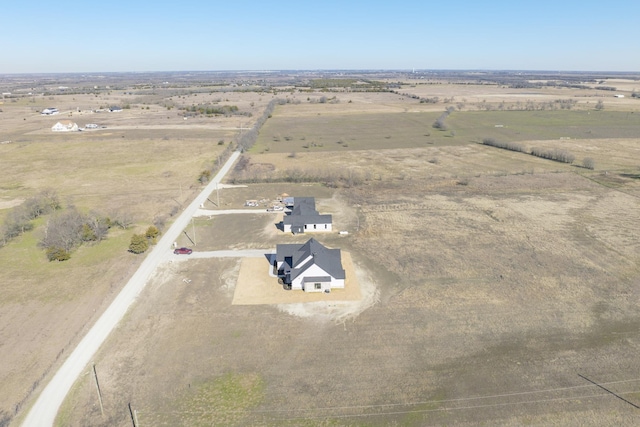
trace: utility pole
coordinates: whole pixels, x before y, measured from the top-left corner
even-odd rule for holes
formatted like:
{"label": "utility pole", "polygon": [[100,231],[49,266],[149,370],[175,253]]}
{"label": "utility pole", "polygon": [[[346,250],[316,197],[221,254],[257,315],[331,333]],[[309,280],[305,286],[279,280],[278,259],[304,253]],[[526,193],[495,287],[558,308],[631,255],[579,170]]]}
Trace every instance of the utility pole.
{"label": "utility pole", "polygon": [[103,401],[99,384],[95,364],[94,362],[92,365],[94,375],[95,383],[99,400],[100,407],[102,416],[104,416]]}
{"label": "utility pole", "polygon": [[191,218],[192,226],[193,236],[194,246],[197,246],[196,239],[195,228],[194,221],[193,217]]}
{"label": "utility pole", "polygon": [[132,409],[131,403],[129,401],[128,406],[128,407],[130,414],[130,416],[132,421],[133,427],[138,427],[137,416],[137,411],[133,410]]}
{"label": "utility pole", "polygon": [[217,201],[217,205],[218,209],[220,207],[219,196],[218,182],[216,182],[216,187]]}

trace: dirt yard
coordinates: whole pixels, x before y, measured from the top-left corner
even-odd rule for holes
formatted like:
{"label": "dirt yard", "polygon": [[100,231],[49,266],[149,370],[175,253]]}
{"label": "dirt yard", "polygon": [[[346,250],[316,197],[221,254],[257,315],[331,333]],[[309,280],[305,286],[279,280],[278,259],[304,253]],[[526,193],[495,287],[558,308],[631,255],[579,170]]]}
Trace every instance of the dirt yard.
{"label": "dirt yard", "polygon": [[232,303],[238,305],[275,304],[300,304],[320,302],[334,303],[338,301],[360,301],[362,297],[354,266],[350,254],[342,251],[342,264],[346,274],[345,289],[334,289],[330,294],[289,291],[284,290],[282,285],[278,284],[278,280],[270,274],[273,268],[267,259],[247,258],[242,260],[239,274]]}

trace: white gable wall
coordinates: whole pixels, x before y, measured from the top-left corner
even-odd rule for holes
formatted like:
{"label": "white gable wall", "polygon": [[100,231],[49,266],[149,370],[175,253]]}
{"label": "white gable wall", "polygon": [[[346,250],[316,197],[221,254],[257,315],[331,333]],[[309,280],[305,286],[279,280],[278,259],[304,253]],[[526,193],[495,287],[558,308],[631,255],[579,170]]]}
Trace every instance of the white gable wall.
{"label": "white gable wall", "polygon": [[[331,276],[331,275],[317,265],[313,264],[308,268],[301,274],[292,281],[291,286],[291,290],[297,290],[314,291],[314,289],[304,289],[304,277],[316,277]],[[344,279],[336,279],[331,277],[331,281],[330,288],[344,288]]]}

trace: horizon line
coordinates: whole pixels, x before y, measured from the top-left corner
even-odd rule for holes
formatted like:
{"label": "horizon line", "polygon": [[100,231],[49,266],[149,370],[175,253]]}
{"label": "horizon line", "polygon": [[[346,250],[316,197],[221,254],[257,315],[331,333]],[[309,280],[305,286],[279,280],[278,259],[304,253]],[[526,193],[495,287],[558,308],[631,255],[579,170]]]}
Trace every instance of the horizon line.
{"label": "horizon line", "polygon": [[433,72],[472,72],[495,73],[505,72],[510,73],[530,73],[534,74],[545,73],[561,73],[606,74],[640,74],[640,70],[636,71],[624,70],[590,70],[534,69],[501,69],[479,68],[348,68],[331,68],[285,69],[240,69],[184,70],[155,70],[133,71],[57,71],[35,72],[18,72],[0,73],[0,76],[9,76],[32,75],[40,76],[68,74],[80,75],[121,74],[131,74],[196,73],[200,74],[209,73],[257,73],[261,74],[295,72],[348,72],[352,73],[359,72],[399,72],[412,74],[416,73]]}

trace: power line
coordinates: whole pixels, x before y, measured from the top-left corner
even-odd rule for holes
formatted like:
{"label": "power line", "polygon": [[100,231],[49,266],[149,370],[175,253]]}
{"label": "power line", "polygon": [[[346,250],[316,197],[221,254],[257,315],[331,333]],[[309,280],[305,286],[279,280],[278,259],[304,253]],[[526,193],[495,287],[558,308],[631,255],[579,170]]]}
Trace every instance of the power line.
{"label": "power line", "polygon": [[[500,398],[566,391],[593,387],[593,385],[578,385],[574,386],[546,389],[500,394],[481,396],[475,396],[452,399],[433,400],[369,405],[333,406],[310,408],[270,409],[261,410],[223,411],[226,413],[249,413],[254,414],[265,413],[302,412],[310,412],[314,411],[366,409],[395,407],[462,402],[478,400]],[[466,407],[457,407],[426,410],[425,411],[468,409],[497,406],[510,405],[550,401],[607,396],[604,394],[597,394],[547,399],[513,402],[494,404],[478,405]],[[217,412],[211,411],[153,411],[154,413],[163,414],[179,414],[183,413],[214,414]],[[616,381],[601,383],[608,385],[636,382],[640,381],[640,378]],[[622,395],[635,393],[639,391],[631,391],[633,392],[618,393]],[[416,411],[401,411],[400,413],[408,413]],[[144,411],[138,411],[140,414]],[[599,384],[592,383],[597,386]]]}
{"label": "power line", "polygon": [[637,405],[624,398],[612,391],[608,389],[586,377],[580,374],[577,375],[589,382],[604,390],[612,395],[638,409],[640,409],[640,406]]}
{"label": "power line", "polygon": [[[414,410],[383,412],[371,412],[356,414],[338,414],[285,417],[277,418],[280,420],[299,420],[322,419],[363,417],[397,415],[434,412],[444,412],[465,410],[491,408],[528,404],[556,402],[570,400],[608,397],[610,393],[602,393],[600,394],[595,394],[578,396],[531,400],[515,402],[511,402],[455,407],[438,408]],[[255,414],[262,413],[258,411],[155,411],[150,411],[145,413],[158,415],[165,414],[173,414],[175,415],[184,414],[210,415],[236,413]],[[623,395],[639,393],[640,389],[619,394]],[[280,412],[295,411],[293,410],[281,410]],[[441,401],[433,401],[427,403],[437,403]],[[367,408],[369,405],[363,405],[362,408]],[[138,411],[139,415],[146,412]],[[372,405],[373,408],[378,405]]]}

